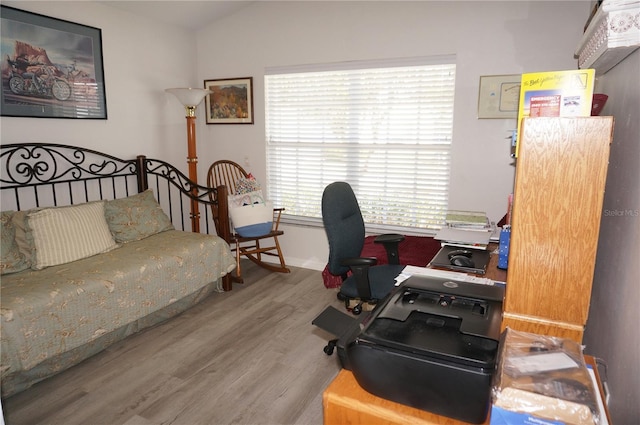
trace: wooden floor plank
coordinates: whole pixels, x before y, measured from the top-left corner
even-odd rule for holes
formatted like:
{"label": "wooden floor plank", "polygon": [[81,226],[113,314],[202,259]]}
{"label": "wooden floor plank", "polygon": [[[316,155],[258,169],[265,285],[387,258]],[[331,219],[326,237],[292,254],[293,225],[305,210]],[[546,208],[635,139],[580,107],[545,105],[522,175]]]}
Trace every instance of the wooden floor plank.
{"label": "wooden floor plank", "polygon": [[6,425],[41,424],[113,424],[136,425],[170,424],[322,424],[322,392],[339,370],[337,356],[325,356],[322,349],[330,335],[311,325],[311,321],[329,304],[343,309],[334,290],[324,288],[320,272],[293,267],[290,274],[273,273],[243,262],[244,284],[234,284],[234,291],[213,294],[186,312],[161,324],[132,336],[74,367],[3,401]]}

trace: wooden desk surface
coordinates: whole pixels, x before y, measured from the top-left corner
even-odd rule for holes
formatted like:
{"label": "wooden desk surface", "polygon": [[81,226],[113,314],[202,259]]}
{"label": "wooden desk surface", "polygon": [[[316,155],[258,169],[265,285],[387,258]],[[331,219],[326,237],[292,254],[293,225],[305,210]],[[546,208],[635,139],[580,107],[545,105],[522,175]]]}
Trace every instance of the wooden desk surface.
{"label": "wooden desk surface", "polygon": [[[323,425],[354,424],[379,425],[463,425],[467,423],[407,406],[375,396],[362,389],[351,372],[343,369],[326,389],[323,394]],[[602,395],[602,389],[595,361],[591,356],[585,356],[586,363],[594,366],[596,376]],[[489,416],[483,424],[487,425],[491,421]]]}
{"label": "wooden desk surface", "polygon": [[[491,253],[490,255],[489,262],[487,266],[486,273],[482,275],[470,273],[469,274],[490,279],[496,281],[502,282],[506,282],[507,276],[507,270],[500,269],[497,267],[498,263],[498,254],[493,252],[498,248],[498,243],[490,243],[486,249]],[[441,268],[436,267],[428,266],[429,267],[440,269]]]}
{"label": "wooden desk surface", "polygon": [[507,278],[507,270],[500,269],[497,267],[498,263],[498,254],[493,252],[498,248],[498,243],[489,243],[488,249],[491,253],[490,258],[485,275],[483,276],[495,281],[506,282]]}
{"label": "wooden desk surface", "polygon": [[[323,401],[324,425],[350,424],[383,425],[397,424],[414,425],[462,425],[466,423],[384,399],[371,394],[360,387],[351,371],[342,369],[323,394]],[[489,424],[489,418],[483,424]]]}

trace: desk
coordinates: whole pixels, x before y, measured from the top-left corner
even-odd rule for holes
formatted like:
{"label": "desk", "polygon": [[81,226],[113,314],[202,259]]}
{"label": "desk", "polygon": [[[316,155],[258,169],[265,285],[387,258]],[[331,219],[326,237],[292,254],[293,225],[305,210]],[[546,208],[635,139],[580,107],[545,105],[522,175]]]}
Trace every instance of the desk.
{"label": "desk", "polygon": [[[507,276],[507,270],[503,270],[498,268],[498,254],[493,252],[498,248],[498,243],[491,243],[487,246],[487,250],[491,253],[488,265],[485,274],[483,275],[468,273],[475,276],[487,278],[496,281],[502,282],[506,282]],[[430,268],[439,269],[441,268],[428,266]]]}
{"label": "desk", "polygon": [[483,276],[495,281],[506,282],[507,278],[507,270],[500,269],[496,266],[498,266],[498,258],[499,256],[497,252],[498,244],[496,243],[490,243],[487,248],[491,253],[490,258],[485,275]]}
{"label": "desk", "polygon": [[[373,395],[362,389],[351,372],[343,369],[331,383],[323,393],[323,411],[324,425],[352,424],[381,425],[463,425],[467,423],[403,405]],[[602,396],[602,388],[600,384],[600,378],[593,357],[585,356],[586,363],[593,366]],[[484,424],[489,424],[490,419],[488,417]]]}
{"label": "desk", "polygon": [[[461,425],[466,423],[393,402],[373,395],[362,389],[351,372],[343,369],[326,389],[323,394],[323,411],[324,425],[352,424],[377,425],[403,424],[408,425]],[[484,424],[489,424],[488,419]]]}

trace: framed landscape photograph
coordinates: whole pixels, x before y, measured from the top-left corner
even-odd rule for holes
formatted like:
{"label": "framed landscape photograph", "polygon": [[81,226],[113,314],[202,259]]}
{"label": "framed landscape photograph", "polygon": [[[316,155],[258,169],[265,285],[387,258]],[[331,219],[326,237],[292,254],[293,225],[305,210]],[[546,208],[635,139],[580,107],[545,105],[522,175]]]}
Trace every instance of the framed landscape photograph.
{"label": "framed landscape photograph", "polygon": [[480,84],[478,104],[478,118],[517,118],[518,111],[521,80],[521,74],[515,74],[511,75],[480,76]]}
{"label": "framed landscape photograph", "polygon": [[246,77],[244,78],[204,80],[204,88],[213,92],[205,97],[206,120],[206,124],[253,124],[253,106],[252,83],[252,77]]}
{"label": "framed landscape photograph", "polygon": [[94,119],[107,119],[107,115],[101,33],[100,29],[25,11],[1,5],[0,17],[1,41],[0,47],[2,86],[0,93],[1,116],[48,118]]}

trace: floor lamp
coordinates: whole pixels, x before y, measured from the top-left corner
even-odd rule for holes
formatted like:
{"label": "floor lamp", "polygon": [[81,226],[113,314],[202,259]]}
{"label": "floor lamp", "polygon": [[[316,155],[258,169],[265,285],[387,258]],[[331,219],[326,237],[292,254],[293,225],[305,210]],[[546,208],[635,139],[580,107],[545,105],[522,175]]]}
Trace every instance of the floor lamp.
{"label": "floor lamp", "polygon": [[[189,178],[192,182],[197,184],[197,161],[196,146],[195,113],[197,106],[201,103],[205,96],[212,92],[206,89],[190,88],[171,88],[164,91],[174,95],[184,106],[186,111],[188,155],[187,158]],[[192,232],[199,232],[199,218],[200,220],[199,208],[197,200],[191,199],[191,218]],[[198,194],[197,186],[194,186],[191,192],[195,198]]]}

